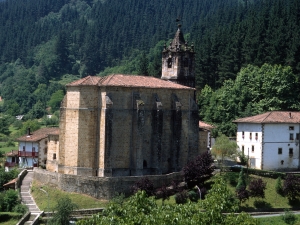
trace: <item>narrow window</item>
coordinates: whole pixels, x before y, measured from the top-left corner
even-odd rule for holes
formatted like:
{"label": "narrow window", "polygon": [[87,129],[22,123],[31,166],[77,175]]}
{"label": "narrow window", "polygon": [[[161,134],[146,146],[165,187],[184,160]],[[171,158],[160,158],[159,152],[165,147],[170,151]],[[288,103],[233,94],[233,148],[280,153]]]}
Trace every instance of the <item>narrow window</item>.
{"label": "narrow window", "polygon": [[168,65],[168,68],[172,68],[172,58],[168,58],[168,63],[167,61]]}
{"label": "narrow window", "polygon": [[285,164],[284,163],[284,160],[281,160],[281,165]]}
{"label": "narrow window", "polygon": [[44,160],[44,164],[46,165],[47,160]]}
{"label": "narrow window", "polygon": [[242,137],[244,140],[244,131],[242,131]]}
{"label": "narrow window", "polygon": [[56,159],[56,153],[53,154],[53,159]]}
{"label": "narrow window", "polygon": [[258,133],[255,133],[255,139],[258,140]]}
{"label": "narrow window", "polygon": [[45,144],[47,144],[47,140],[45,140]]}
{"label": "narrow window", "polygon": [[289,126],[289,130],[294,130],[294,126]]}
{"label": "narrow window", "polygon": [[32,147],[32,152],[35,152],[35,147]]}
{"label": "narrow window", "polygon": [[244,144],[242,147],[242,152],[244,155]]}
{"label": "narrow window", "polygon": [[143,168],[147,168],[147,161],[145,160],[143,160]]}
{"label": "narrow window", "polygon": [[250,141],[252,138],[252,133],[250,131]]}
{"label": "narrow window", "polygon": [[293,156],[293,148],[289,148],[289,156]]}
{"label": "narrow window", "polygon": [[44,154],[47,154],[47,146],[44,150]]}
{"label": "narrow window", "polygon": [[282,154],[282,148],[278,148],[278,154]]}
{"label": "narrow window", "polygon": [[293,133],[290,133],[290,138],[288,139],[293,140],[294,140],[294,138]]}
{"label": "narrow window", "polygon": [[188,58],[184,58],[184,67],[188,67]]}
{"label": "narrow window", "polygon": [[25,146],[23,146],[23,151],[25,151]]}
{"label": "narrow window", "polygon": [[299,133],[296,133],[296,140],[299,140]]}
{"label": "narrow window", "polygon": [[252,152],[254,152],[254,145],[252,145]]}

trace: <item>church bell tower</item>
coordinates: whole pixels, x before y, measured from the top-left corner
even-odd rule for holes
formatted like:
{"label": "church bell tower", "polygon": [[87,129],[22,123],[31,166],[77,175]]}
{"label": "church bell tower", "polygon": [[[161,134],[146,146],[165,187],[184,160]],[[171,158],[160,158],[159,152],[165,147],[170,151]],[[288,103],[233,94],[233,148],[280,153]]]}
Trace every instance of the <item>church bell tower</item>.
{"label": "church bell tower", "polygon": [[190,87],[195,88],[195,55],[193,43],[190,47],[185,40],[182,32],[181,31],[181,25],[178,25],[178,29],[173,40],[172,41],[167,48],[166,44],[162,53],[162,74],[161,79],[166,80],[186,86]]}

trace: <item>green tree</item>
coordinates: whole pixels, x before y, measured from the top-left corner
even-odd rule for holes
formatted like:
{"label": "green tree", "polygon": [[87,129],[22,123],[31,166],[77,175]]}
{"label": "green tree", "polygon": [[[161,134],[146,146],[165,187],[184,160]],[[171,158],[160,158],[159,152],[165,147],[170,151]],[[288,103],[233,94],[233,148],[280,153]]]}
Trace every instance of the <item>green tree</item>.
{"label": "green tree", "polygon": [[7,117],[0,117],[0,133],[5,135],[9,135],[10,134],[9,127],[10,123],[9,125],[9,118]]}
{"label": "green tree", "polygon": [[216,138],[216,141],[212,148],[212,154],[216,156],[217,157],[221,158],[222,164],[224,163],[224,158],[227,157],[232,158],[237,156],[237,146],[236,142],[229,140],[230,139],[223,134],[220,135],[220,136]]}
{"label": "green tree", "polygon": [[71,218],[71,214],[74,210],[78,208],[78,206],[74,203],[72,201],[69,197],[65,197],[58,199],[58,201],[56,206],[54,209],[55,212],[52,218],[49,222],[53,225],[69,225],[69,222]]}
{"label": "green tree", "polygon": [[61,101],[62,101],[64,97],[64,93],[63,90],[58,90],[52,94],[50,100],[49,99],[48,104],[51,108],[52,113],[53,112],[59,109]]}
{"label": "green tree", "polygon": [[5,191],[5,194],[3,200],[3,209],[8,212],[11,212],[13,209],[19,202],[18,192],[12,189],[8,189],[10,190]]}
{"label": "green tree", "polygon": [[37,120],[26,120],[28,121],[24,122],[22,128],[18,131],[18,135],[20,136],[26,134],[29,128],[30,128],[31,133],[32,132],[36,130],[40,129],[41,125],[40,124]]}
{"label": "green tree", "polygon": [[244,169],[242,168],[239,174],[238,182],[236,188],[236,189],[240,189],[242,187],[246,187],[246,178],[244,173]]}

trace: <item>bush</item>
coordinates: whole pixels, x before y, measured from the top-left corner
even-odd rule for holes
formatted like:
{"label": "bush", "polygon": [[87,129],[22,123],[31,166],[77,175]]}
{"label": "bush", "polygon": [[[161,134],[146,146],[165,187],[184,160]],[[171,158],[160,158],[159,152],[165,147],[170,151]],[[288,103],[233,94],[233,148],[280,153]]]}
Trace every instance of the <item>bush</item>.
{"label": "bush", "polygon": [[282,195],[283,193],[282,181],[281,177],[278,177],[276,180],[276,182],[275,189],[278,194]]}
{"label": "bush", "polygon": [[293,212],[292,212],[289,210],[285,210],[285,212],[283,216],[282,215],[282,220],[287,224],[291,225],[295,224],[297,219]]}
{"label": "bush", "polygon": [[265,198],[265,195],[266,183],[260,178],[256,179],[254,179],[250,182],[249,187],[250,196],[253,197],[261,198]]}
{"label": "bush", "polygon": [[284,182],[283,189],[284,194],[286,195],[288,199],[292,201],[299,197],[300,193],[300,179],[294,175],[292,174],[288,174]]}
{"label": "bush", "polygon": [[133,192],[133,193],[137,193],[139,191],[145,191],[148,196],[152,196],[154,193],[154,186],[152,181],[151,181],[146,177],[143,178],[135,183],[131,188]]}
{"label": "bush", "polygon": [[57,213],[55,213],[50,221],[49,220],[50,224],[55,225],[59,224],[60,225],[69,225],[69,221],[71,218],[71,212],[78,208],[76,204],[75,205],[69,197],[64,197],[59,199],[58,198],[58,202],[54,210]]}
{"label": "bush", "polygon": [[236,189],[236,195],[240,202],[240,203],[248,199],[249,199],[249,191],[245,189],[247,188],[244,186],[242,186]]}
{"label": "bush", "polygon": [[28,210],[27,206],[22,204],[20,204],[16,205],[13,209],[13,211],[18,213],[25,214]]}
{"label": "bush", "polygon": [[185,204],[187,202],[188,198],[188,194],[186,190],[184,190],[180,192],[175,195],[175,200],[177,204]]}
{"label": "bush", "polygon": [[10,189],[6,191],[5,190],[5,194],[3,200],[3,207],[2,207],[5,211],[10,212],[11,212],[16,205],[19,204],[18,198],[18,194],[17,191]]}

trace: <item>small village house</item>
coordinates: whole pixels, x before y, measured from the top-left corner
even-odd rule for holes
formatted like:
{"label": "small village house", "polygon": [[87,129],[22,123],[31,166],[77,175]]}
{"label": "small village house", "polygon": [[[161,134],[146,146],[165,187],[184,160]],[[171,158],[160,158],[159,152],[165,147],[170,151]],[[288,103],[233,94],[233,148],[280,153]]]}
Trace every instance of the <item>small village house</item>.
{"label": "small village house", "polygon": [[18,151],[19,167],[25,168],[32,167],[39,167],[37,166],[45,167],[47,162],[48,140],[48,135],[54,134],[58,134],[59,130],[58,128],[42,128],[38,130],[31,133],[29,128],[27,134],[24,135],[18,138],[17,139],[19,148]]}
{"label": "small village house", "polygon": [[214,126],[209,124],[202,121],[199,121],[199,151],[202,153],[208,150],[210,150],[214,142],[214,138],[211,135],[211,131],[214,127]]}
{"label": "small village house", "polygon": [[238,119],[234,121],[237,125],[237,143],[241,151],[243,151],[246,156],[249,156],[249,167],[264,170],[295,170],[299,169],[300,163],[299,153],[300,149],[299,143],[300,123],[300,112],[276,111],[268,112],[254,116]]}
{"label": "small village house", "polygon": [[5,171],[8,171],[12,169],[13,168],[17,167],[19,164],[18,150],[11,150],[11,151],[6,153],[5,155],[6,161],[4,163]]}

